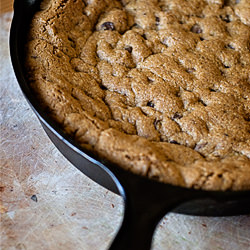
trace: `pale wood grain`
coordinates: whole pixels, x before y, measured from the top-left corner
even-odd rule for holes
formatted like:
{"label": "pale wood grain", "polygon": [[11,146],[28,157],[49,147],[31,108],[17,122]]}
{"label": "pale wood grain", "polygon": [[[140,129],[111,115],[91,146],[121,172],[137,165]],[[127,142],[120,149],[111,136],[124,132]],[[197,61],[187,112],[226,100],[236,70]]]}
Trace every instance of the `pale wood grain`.
{"label": "pale wood grain", "polygon": [[13,9],[13,0],[0,0],[0,14],[14,10]]}

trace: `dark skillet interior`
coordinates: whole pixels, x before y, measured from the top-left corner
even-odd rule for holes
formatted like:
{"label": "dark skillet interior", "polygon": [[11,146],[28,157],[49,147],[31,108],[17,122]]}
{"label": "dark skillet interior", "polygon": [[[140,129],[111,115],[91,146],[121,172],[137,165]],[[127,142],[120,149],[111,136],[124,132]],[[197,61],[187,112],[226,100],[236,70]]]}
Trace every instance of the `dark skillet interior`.
{"label": "dark skillet interior", "polygon": [[[68,160],[72,162],[79,170],[96,182],[114,192],[123,196],[125,201],[125,212],[123,224],[111,248],[112,249],[150,249],[151,240],[155,227],[160,219],[169,211],[193,215],[221,216],[245,214],[250,213],[250,190],[238,192],[229,192],[215,191],[211,192],[177,187],[147,179],[133,174],[124,170],[118,166],[99,158],[92,153],[82,149],[63,132],[54,121],[50,119],[46,113],[41,108],[37,102],[30,89],[25,77],[24,60],[25,53],[24,46],[27,32],[31,18],[39,8],[41,0],[16,0],[14,6],[14,17],[12,23],[10,38],[10,49],[12,62],[15,73],[20,86],[27,100],[38,117],[43,127],[50,138],[56,146]],[[128,238],[130,243],[135,242],[137,244],[128,245]]]}

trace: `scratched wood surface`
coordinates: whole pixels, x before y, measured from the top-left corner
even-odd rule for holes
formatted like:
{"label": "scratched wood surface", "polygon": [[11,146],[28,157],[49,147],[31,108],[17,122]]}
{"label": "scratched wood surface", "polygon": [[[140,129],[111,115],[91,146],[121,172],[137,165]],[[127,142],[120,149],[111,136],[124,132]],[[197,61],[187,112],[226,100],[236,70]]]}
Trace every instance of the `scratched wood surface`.
{"label": "scratched wood surface", "polygon": [[5,13],[11,11],[12,11],[13,7],[12,8],[13,2],[13,0],[0,0],[0,14]]}
{"label": "scratched wood surface", "polygon": [[[12,70],[9,54],[8,39],[9,29],[12,13],[7,13],[0,16],[1,23],[0,38],[0,58],[1,62],[0,73],[0,90],[1,110],[0,117],[1,127],[0,161],[1,167],[0,184],[1,202],[0,206],[1,218],[1,249],[24,249],[75,250],[82,249],[87,250],[106,249],[117,231],[122,219],[123,209],[123,202],[121,198],[101,187],[83,175],[64,158],[51,143],[43,131],[38,121],[32,112],[21,93]],[[179,249],[206,249],[233,249],[250,249],[250,215],[243,216],[216,218],[197,217],[181,215],[170,213],[160,223],[154,237],[153,250],[168,249],[172,250]]]}

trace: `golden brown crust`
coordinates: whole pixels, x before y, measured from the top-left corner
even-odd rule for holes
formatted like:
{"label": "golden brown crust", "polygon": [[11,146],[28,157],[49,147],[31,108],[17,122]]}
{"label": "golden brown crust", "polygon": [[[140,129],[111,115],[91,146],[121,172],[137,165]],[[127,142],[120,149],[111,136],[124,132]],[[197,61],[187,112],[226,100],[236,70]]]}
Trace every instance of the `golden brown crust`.
{"label": "golden brown crust", "polygon": [[153,0],[125,0],[121,1],[101,0],[84,1],[78,0],[43,1],[40,12],[33,18],[27,44],[27,58],[26,63],[30,83],[38,98],[62,127],[82,145],[129,170],[170,184],[213,190],[237,190],[250,189],[250,26],[250,3],[246,0],[192,0],[188,1],[176,0],[157,1]]}

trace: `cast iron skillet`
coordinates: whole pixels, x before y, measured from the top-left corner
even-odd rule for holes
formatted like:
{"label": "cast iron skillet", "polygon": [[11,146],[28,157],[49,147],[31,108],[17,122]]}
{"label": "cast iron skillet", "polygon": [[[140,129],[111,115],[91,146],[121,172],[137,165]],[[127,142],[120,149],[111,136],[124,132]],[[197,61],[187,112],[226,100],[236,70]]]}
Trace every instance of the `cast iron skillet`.
{"label": "cast iron skillet", "polygon": [[124,218],[120,229],[109,249],[114,250],[145,250],[150,249],[153,234],[156,226],[160,219],[167,213],[171,211],[191,215],[220,216],[238,215],[250,213],[250,190],[237,192],[229,191],[205,191],[178,187],[158,182],[136,175],[124,170],[118,166],[99,158],[86,150],[82,149],[63,132],[54,121],[50,119],[46,113],[40,108],[30,89],[24,73],[24,45],[31,18],[39,8],[41,0],[16,0],[14,4],[14,15],[11,28],[10,39],[10,50],[13,67],[20,86],[28,102],[40,121],[44,129],[52,141],[67,159],[71,162],[83,173],[99,184],[120,195],[124,198],[125,206]]}

